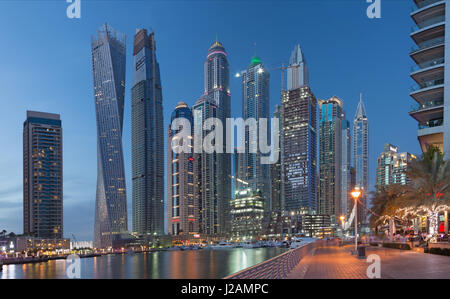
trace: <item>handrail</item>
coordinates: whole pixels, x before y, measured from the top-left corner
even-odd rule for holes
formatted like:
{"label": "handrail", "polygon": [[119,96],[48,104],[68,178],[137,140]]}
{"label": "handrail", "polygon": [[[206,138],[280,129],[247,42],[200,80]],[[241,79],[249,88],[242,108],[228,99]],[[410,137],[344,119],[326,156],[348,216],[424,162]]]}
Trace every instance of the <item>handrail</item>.
{"label": "handrail", "polygon": [[313,249],[321,245],[323,241],[318,239],[317,241],[309,243],[301,247],[289,251],[253,266],[223,278],[226,279],[282,279],[287,277],[292,270],[300,261],[306,255]]}

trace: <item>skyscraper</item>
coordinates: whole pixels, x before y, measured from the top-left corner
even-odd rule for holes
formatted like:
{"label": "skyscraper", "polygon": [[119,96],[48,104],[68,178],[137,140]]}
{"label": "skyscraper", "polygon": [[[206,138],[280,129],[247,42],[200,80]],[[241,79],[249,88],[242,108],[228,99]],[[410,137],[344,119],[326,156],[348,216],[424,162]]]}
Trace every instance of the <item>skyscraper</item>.
{"label": "skyscraper", "polygon": [[418,138],[422,151],[425,152],[429,146],[437,146],[448,156],[450,153],[450,100],[445,100],[450,95],[450,69],[447,65],[450,60],[450,51],[447,34],[450,32],[450,15],[448,9],[449,2],[436,0],[414,0],[415,10],[410,14],[415,24],[413,31],[410,35],[416,46],[410,54],[416,65],[410,75],[417,85],[409,95],[417,102],[417,106],[409,113],[418,123]]}
{"label": "skyscraper", "polygon": [[341,215],[347,217],[351,211],[352,206],[351,205],[352,198],[351,197],[352,184],[351,171],[351,142],[350,123],[345,117],[345,112],[343,112],[342,133],[341,144],[342,148],[341,179]]}
{"label": "skyscraper", "polygon": [[63,236],[63,172],[62,149],[62,130],[60,116],[56,114],[45,113],[41,112],[27,111],[27,118],[24,123],[23,136],[23,214],[24,235],[47,239],[61,239]]}
{"label": "skyscraper", "polygon": [[377,164],[376,189],[379,190],[384,187],[388,186],[392,184],[396,184],[405,185],[411,182],[409,178],[407,177],[405,172],[409,163],[417,157],[407,152],[399,153],[398,151],[398,147],[391,144],[384,144],[384,152],[381,153],[377,160]]}
{"label": "skyscraper", "polygon": [[369,178],[369,125],[363,101],[361,96],[356,112],[353,123],[353,160],[356,178],[355,181],[355,187],[359,187],[362,191],[361,202],[364,207],[363,208],[361,214],[358,210],[358,218],[363,224],[367,223],[366,211],[368,206]]}
{"label": "skyscraper", "polygon": [[[189,144],[184,144],[185,140],[176,136],[181,130],[185,130],[188,128],[182,128],[173,131],[169,123],[167,146],[167,161],[168,173],[167,177],[168,195],[168,228],[169,234],[177,235],[182,234],[190,234],[197,233],[199,227],[198,216],[199,208],[194,196],[194,177],[193,138],[192,130],[193,120],[192,110],[183,102],[179,102],[172,114],[171,119],[171,123],[178,118],[185,118],[190,125],[190,130],[188,134]],[[192,150],[188,152],[180,151],[185,145]]]}
{"label": "skyscraper", "polygon": [[[241,73],[242,81],[242,114],[244,121],[254,119],[258,125],[261,119],[266,119],[268,127],[266,134],[266,140],[270,142],[270,131],[269,127],[270,123],[270,112],[269,83],[270,75],[263,65],[259,57],[254,56],[248,68]],[[265,203],[263,208],[267,211],[271,210],[270,196],[270,168],[269,164],[261,164],[261,158],[269,155],[261,153],[258,144],[258,138],[251,139],[251,136],[260,136],[264,133],[259,131],[259,126],[253,129],[246,125],[245,130],[245,153],[239,154],[239,168],[241,172],[239,178],[249,183],[245,188],[250,188],[255,191],[260,191]],[[252,146],[254,150],[251,150]],[[250,131],[255,130],[255,132]]]}
{"label": "skyscraper", "polygon": [[217,39],[209,48],[206,59],[204,63],[204,96],[210,105],[216,106],[216,117],[220,119],[224,125],[223,132],[224,139],[223,146],[223,153],[217,154],[217,168],[214,170],[218,178],[217,195],[217,202],[219,211],[218,224],[218,233],[226,233],[230,232],[231,226],[230,210],[231,190],[231,154],[226,153],[226,119],[230,117],[231,112],[229,77],[229,65],[225,48]]}
{"label": "skyscraper", "polygon": [[95,214],[94,247],[99,248],[105,248],[115,246],[115,242],[121,239],[122,234],[127,233],[127,209],[126,186],[122,145],[123,115],[124,109],[126,48],[125,43],[126,37],[106,24],[98,30],[97,37],[93,37],[91,42],[95,106],[97,123],[97,188]]}
{"label": "skyscraper", "polygon": [[319,214],[329,215],[332,224],[339,224],[339,217],[341,213],[341,209],[342,159],[342,133],[343,111],[343,101],[336,97],[332,97],[330,100],[318,100],[319,108],[319,177],[318,200],[318,210]]}
{"label": "skyscraper", "polygon": [[148,34],[146,29],[138,29],[134,37],[134,46],[133,53],[134,59],[132,97],[132,181],[133,225],[133,232],[140,234],[164,235],[164,155],[163,150],[164,146],[163,123],[162,92],[159,65],[156,58],[156,44],[153,32]]}
{"label": "skyscraper", "polygon": [[195,104],[193,108],[194,126],[194,200],[197,201],[199,209],[199,232],[210,235],[222,233],[220,223],[224,222],[223,218],[224,214],[221,209],[219,191],[221,182],[219,179],[221,175],[218,170],[219,168],[219,154],[215,152],[213,153],[206,153],[202,148],[202,143],[204,138],[209,132],[203,129],[203,125],[206,119],[217,117],[217,106],[213,103],[209,101],[207,97],[201,97]]}
{"label": "skyscraper", "polygon": [[[284,199],[285,209],[289,211],[296,211],[301,210],[316,211],[316,185],[317,123],[316,119],[317,113],[317,101],[309,86],[307,81],[301,80],[301,76],[294,76],[297,80],[290,84],[287,91],[283,91],[281,115],[282,115],[282,141],[281,145],[282,153],[282,195]],[[291,61],[296,58],[303,57],[303,54],[299,55],[299,47],[296,47],[291,57]],[[300,70],[296,64],[288,66],[293,71]],[[306,65],[305,59],[302,59],[301,65]]]}
{"label": "skyscraper", "polygon": [[[272,210],[277,211],[281,211],[284,206],[283,199],[281,193],[282,186],[281,181],[281,145],[278,150],[278,156],[279,158],[277,162],[270,165],[270,169],[271,189],[271,202]],[[281,110],[280,106],[276,105],[274,110],[273,117],[278,119],[279,123],[279,140],[281,140]]]}

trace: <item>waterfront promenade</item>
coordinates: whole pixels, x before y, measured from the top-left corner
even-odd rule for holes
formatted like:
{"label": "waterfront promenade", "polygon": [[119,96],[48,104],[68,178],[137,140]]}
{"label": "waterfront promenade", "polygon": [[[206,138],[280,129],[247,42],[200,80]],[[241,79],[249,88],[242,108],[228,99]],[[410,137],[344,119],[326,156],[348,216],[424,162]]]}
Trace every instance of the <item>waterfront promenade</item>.
{"label": "waterfront promenade", "polygon": [[[359,259],[350,253],[354,246],[350,245],[340,247],[330,243],[311,250],[292,270],[286,278],[293,279],[367,279],[366,271],[370,264],[364,259]],[[381,266],[381,279],[432,279],[443,278],[450,279],[450,257],[430,254],[420,253],[414,251],[383,248],[371,246],[367,248],[366,256],[373,254],[380,256]]]}

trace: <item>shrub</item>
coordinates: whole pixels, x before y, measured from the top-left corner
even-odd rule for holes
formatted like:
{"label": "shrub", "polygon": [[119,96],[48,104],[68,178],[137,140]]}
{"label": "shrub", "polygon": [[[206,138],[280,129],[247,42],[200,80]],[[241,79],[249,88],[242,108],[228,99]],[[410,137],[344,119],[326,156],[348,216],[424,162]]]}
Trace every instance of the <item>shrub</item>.
{"label": "shrub", "polygon": [[383,247],[396,249],[405,250],[411,250],[411,248],[409,244],[401,243],[383,243]]}
{"label": "shrub", "polygon": [[439,255],[450,256],[450,249],[448,248],[427,248],[423,251],[426,253],[435,254]]}

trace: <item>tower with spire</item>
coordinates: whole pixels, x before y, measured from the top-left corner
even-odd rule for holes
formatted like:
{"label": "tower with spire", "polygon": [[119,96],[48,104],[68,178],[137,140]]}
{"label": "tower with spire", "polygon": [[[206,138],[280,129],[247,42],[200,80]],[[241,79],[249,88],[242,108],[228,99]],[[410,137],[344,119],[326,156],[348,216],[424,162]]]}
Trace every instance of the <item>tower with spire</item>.
{"label": "tower with spire", "polygon": [[[369,122],[366,113],[365,107],[362,98],[362,94],[360,94],[360,99],[353,122],[353,160],[356,178],[355,182],[355,186],[360,188],[362,192],[361,202],[366,208],[368,204],[369,180]],[[359,217],[358,221],[365,226],[367,223],[367,213],[365,213],[366,209],[363,207],[358,213]]]}
{"label": "tower with spire", "polygon": [[291,90],[299,88],[305,86],[309,85],[309,78],[307,65],[302,51],[300,45],[296,45],[293,50],[290,57],[289,66],[287,70],[287,90]]}
{"label": "tower with spire", "polygon": [[[209,154],[204,152],[195,154],[194,163],[195,196],[200,208],[199,219],[199,232],[207,234],[225,234],[230,231],[231,224],[230,219],[230,211],[229,206],[231,198],[231,154],[226,153],[226,143],[224,140],[223,145],[223,153],[217,153]],[[205,120],[211,117],[215,117],[221,120],[223,124],[226,124],[226,119],[230,117],[231,113],[229,78],[229,65],[226,51],[223,45],[216,37],[216,41],[209,48],[204,65],[204,93],[200,99],[196,102],[193,109],[194,119],[194,135],[206,136],[208,133],[203,130],[202,125]],[[223,136],[226,136],[226,126],[224,126]]]}
{"label": "tower with spire", "polygon": [[[241,72],[242,84],[242,118],[246,121],[253,118],[258,124],[260,119],[270,119],[270,107],[269,86],[270,74],[264,67],[259,56],[254,55],[247,69]],[[264,155],[256,148],[256,152],[251,150],[252,145],[255,145],[256,141],[250,140],[253,135],[249,126],[245,126],[245,153],[239,153],[239,178],[249,184],[249,185],[239,187],[251,188],[255,192],[260,191],[264,201],[264,208],[267,212],[271,209],[270,178],[270,168],[268,164],[262,164],[261,159]],[[267,130],[266,140],[270,141],[270,127]],[[256,136],[260,136],[259,128],[256,128]]]}
{"label": "tower with spire", "polygon": [[281,148],[282,170],[281,178],[282,182],[282,208],[292,213],[310,212],[313,213],[317,211],[317,122],[317,100],[314,95],[309,86],[307,67],[300,46],[297,45],[292,52],[287,75],[288,81],[287,90],[282,92],[281,127],[282,131],[281,138]]}

